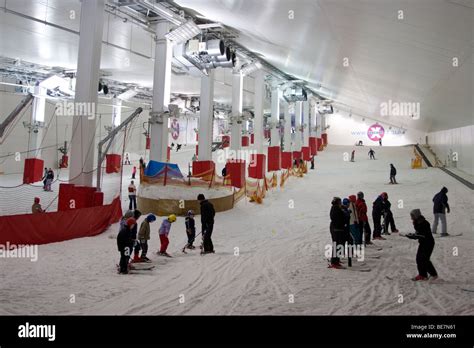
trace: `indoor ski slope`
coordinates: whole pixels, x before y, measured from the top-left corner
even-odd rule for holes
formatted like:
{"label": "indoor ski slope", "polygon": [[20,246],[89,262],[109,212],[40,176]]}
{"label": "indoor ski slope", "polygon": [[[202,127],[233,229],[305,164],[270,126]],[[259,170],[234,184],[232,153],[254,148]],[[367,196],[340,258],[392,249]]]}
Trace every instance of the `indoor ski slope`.
{"label": "indoor ski slope", "polygon": [[[343,161],[343,153],[352,151],[352,147],[330,146],[316,157],[316,169],[303,178],[291,177],[282,190],[278,189],[268,194],[262,205],[241,201],[234,210],[217,214],[213,238],[216,254],[200,256],[198,249],[183,255],[180,250],[186,241],[183,217],[171,229],[169,251],[174,258],[163,258],[153,254],[159,247],[158,228],[162,218],[153,224],[150,254],[156,269],[126,276],[117,275],[115,266],[119,258],[115,239],[118,229],[116,224],[100,236],[39,246],[39,261],[34,262],[24,259],[0,259],[0,314],[122,314],[179,315],[185,314],[260,315],[367,315],[424,315],[431,314],[474,315],[474,293],[462,289],[474,291],[474,271],[473,204],[472,191],[438,169],[411,170],[412,147],[375,147],[377,161],[368,160],[367,147],[356,147],[356,163]],[[443,185],[449,188],[448,194],[452,211],[448,216],[448,232],[462,236],[437,239],[432,260],[441,278],[433,282],[413,282],[409,279],[417,274],[415,260],[417,242],[394,234],[376,243],[382,250],[370,246],[366,251],[364,268],[371,267],[371,272],[327,269],[323,248],[331,240],[328,232],[330,203],[333,196],[345,197],[362,189],[370,206],[377,194],[386,191],[391,201],[397,226],[401,233],[413,232],[408,211],[418,207],[432,223],[432,197]],[[399,185],[388,185],[389,162],[397,167]],[[183,169],[193,153],[188,150],[173,156]],[[403,209],[397,209],[398,200],[403,200]],[[458,248],[459,256],[453,256],[453,248]],[[117,187],[106,183],[105,188]],[[71,303],[72,294],[76,303]]]}

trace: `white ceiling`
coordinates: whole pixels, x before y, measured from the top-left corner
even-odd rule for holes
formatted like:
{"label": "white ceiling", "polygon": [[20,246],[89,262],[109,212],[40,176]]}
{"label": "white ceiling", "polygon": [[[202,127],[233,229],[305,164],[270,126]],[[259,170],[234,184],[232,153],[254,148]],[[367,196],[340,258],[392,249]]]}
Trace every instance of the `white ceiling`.
{"label": "white ceiling", "polygon": [[[380,119],[380,104],[389,100],[403,102],[420,102],[422,115],[416,122],[410,118],[392,117],[384,120],[393,124],[427,131],[451,128],[473,124],[474,112],[473,102],[474,58],[474,0],[185,0],[175,0],[179,5],[189,8],[212,20],[220,22],[240,32],[239,42],[285,72],[308,81],[310,86],[316,89],[321,83],[321,93],[351,108],[354,113]],[[0,55],[19,58],[46,65],[75,68],[78,50],[78,35],[11,14],[0,9]],[[103,44],[101,69],[111,74],[114,79],[152,87],[154,45],[150,33],[131,23],[105,13],[103,41],[124,48],[120,49],[111,45]],[[76,31],[79,30],[80,0],[0,0],[0,6],[42,20]],[[216,101],[229,102],[231,95],[231,78],[229,70],[217,69]],[[199,78],[172,75],[172,92],[199,94]],[[244,106],[252,105],[252,79],[245,78]],[[459,67],[452,67],[453,56],[459,58]],[[403,11],[404,20],[396,19],[399,10]],[[343,58],[349,58],[349,67],[343,67]],[[75,18],[71,19],[71,11],[75,11]]]}

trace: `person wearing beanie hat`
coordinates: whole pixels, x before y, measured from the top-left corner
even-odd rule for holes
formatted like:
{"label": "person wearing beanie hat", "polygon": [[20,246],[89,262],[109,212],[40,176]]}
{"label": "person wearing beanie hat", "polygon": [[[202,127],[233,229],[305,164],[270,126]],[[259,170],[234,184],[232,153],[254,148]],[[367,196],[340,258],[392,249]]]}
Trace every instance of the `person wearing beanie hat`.
{"label": "person wearing beanie hat", "polygon": [[140,260],[140,261],[145,262],[151,261],[149,260],[151,259],[147,258],[148,246],[148,240],[150,240],[150,223],[151,223],[157,220],[156,219],[155,215],[151,214],[149,214],[145,219],[140,226],[140,229],[138,233],[138,240],[140,244],[141,253]]}
{"label": "person wearing beanie hat", "polygon": [[448,190],[446,187],[443,187],[440,192],[435,195],[432,200],[434,204],[433,207],[434,218],[433,229],[432,233],[436,234],[439,220],[441,220],[441,236],[448,236],[447,230],[447,226],[446,213],[450,213],[450,207],[449,207],[447,194]]}
{"label": "person wearing beanie hat", "polygon": [[427,280],[429,275],[431,279],[435,280],[438,276],[437,272],[430,260],[431,255],[434,249],[435,243],[431,230],[429,222],[424,217],[419,209],[414,209],[409,213],[413,222],[415,233],[411,233],[406,235],[409,239],[417,239],[419,243],[418,252],[417,250],[416,260],[418,271],[418,275],[411,280],[418,281]]}
{"label": "person wearing beanie hat", "polygon": [[203,239],[202,252],[203,254],[210,253],[214,253],[214,248],[213,243],[211,238],[213,230],[214,223],[215,211],[213,204],[207,200],[203,194],[198,194],[198,200],[200,204],[201,217],[202,233]]}
{"label": "person wearing beanie hat", "polygon": [[194,245],[193,244],[195,240],[196,232],[195,225],[194,212],[193,210],[189,210],[186,215],[185,222],[186,232],[188,240],[187,244],[186,244],[185,248],[191,249],[195,249]]}
{"label": "person wearing beanie hat", "polygon": [[40,203],[40,199],[39,197],[35,197],[34,200],[34,204],[32,206],[32,214],[41,213],[45,212],[42,208]]}
{"label": "person wearing beanie hat", "polygon": [[121,227],[117,237],[117,246],[120,253],[119,274],[128,274],[128,265],[131,253],[133,243],[132,234],[132,230],[135,225],[136,227],[136,219],[132,217],[126,219],[125,224],[121,224]]}

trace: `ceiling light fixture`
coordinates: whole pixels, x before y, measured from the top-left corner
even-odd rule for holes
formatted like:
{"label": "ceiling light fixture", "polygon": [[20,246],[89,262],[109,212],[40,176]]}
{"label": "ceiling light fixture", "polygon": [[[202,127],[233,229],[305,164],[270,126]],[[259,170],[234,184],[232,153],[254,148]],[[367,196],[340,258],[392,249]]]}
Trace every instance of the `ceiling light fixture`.
{"label": "ceiling light fixture", "polygon": [[262,68],[262,66],[260,62],[258,61],[254,61],[254,62],[243,65],[240,70],[243,75],[247,75],[251,74],[256,71]]}

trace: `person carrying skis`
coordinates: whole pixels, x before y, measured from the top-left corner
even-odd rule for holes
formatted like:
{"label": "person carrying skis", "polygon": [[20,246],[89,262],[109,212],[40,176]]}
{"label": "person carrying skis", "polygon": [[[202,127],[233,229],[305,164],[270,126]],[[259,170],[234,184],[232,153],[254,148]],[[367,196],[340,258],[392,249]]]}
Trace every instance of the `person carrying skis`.
{"label": "person carrying skis", "polygon": [[215,210],[213,204],[206,200],[204,194],[199,194],[197,199],[200,203],[201,216],[201,220],[203,240],[203,246],[202,253],[214,253],[214,248],[211,237],[212,236],[214,221],[215,214]]}
{"label": "person carrying skis", "polygon": [[337,197],[334,197],[331,203],[332,204],[330,212],[330,220],[331,220],[329,228],[333,244],[332,251],[332,255],[329,268],[341,269],[343,267],[338,256],[338,251],[344,243],[344,233],[345,227],[346,217],[342,209],[342,205],[341,198]]}
{"label": "person carrying skis", "polygon": [[420,281],[427,280],[429,274],[431,279],[435,280],[439,277],[430,259],[432,253],[435,245],[435,241],[432,234],[430,224],[421,213],[420,209],[415,209],[410,212],[410,215],[416,232],[405,235],[411,239],[417,239],[419,243],[416,259],[418,271],[418,275],[411,280]]}
{"label": "person carrying skis", "polygon": [[138,234],[138,238],[140,245],[141,250],[141,254],[140,261],[146,262],[151,260],[147,258],[148,246],[148,240],[150,240],[150,223],[156,221],[156,216],[153,214],[149,214],[146,218],[142,223],[139,230]]}
{"label": "person carrying skis", "polygon": [[391,232],[393,233],[397,233],[399,232],[395,225],[393,214],[391,211],[391,203],[388,199],[388,194],[385,192],[382,193],[383,203],[384,225],[384,234],[385,234],[389,235],[388,228],[390,224]]}
{"label": "person carrying skis", "polygon": [[442,231],[440,236],[448,236],[447,229],[446,212],[450,214],[450,208],[448,202],[448,196],[447,198],[448,189],[445,187],[443,187],[440,192],[435,195],[432,200],[434,204],[433,207],[434,218],[433,229],[433,233],[436,234],[439,220],[441,220]]}
{"label": "person carrying skis", "polygon": [[160,244],[161,244],[159,253],[157,254],[164,256],[170,257],[172,256],[167,253],[167,248],[169,244],[169,240],[168,236],[170,232],[171,226],[176,220],[176,216],[175,214],[171,214],[165,219],[163,221],[159,229]]}
{"label": "person carrying skis", "polygon": [[396,179],[395,177],[397,173],[396,169],[393,164],[390,164],[390,184],[397,184]]}
{"label": "person carrying skis", "polygon": [[133,242],[132,238],[132,234],[131,230],[136,226],[136,220],[132,217],[125,220],[125,222],[120,224],[120,229],[119,233],[117,237],[117,242],[118,250],[120,253],[119,274],[128,274],[128,265],[130,256]]}
{"label": "person carrying skis", "polygon": [[385,240],[385,238],[381,236],[382,228],[381,224],[381,220],[384,210],[384,202],[382,194],[380,194],[373,203],[372,216],[374,224],[373,239],[376,240]]}
{"label": "person carrying skis", "polygon": [[365,245],[369,245],[373,244],[371,241],[371,230],[367,214],[367,206],[364,197],[364,193],[360,191],[360,192],[357,193],[357,199],[356,204],[357,212],[359,220],[359,228],[361,235],[363,230],[364,232],[364,239]]}
{"label": "person carrying skis", "polygon": [[370,149],[368,153],[369,156],[371,157],[369,157],[372,161],[372,159],[375,160],[375,155],[374,157],[375,151],[372,149]]}
{"label": "person carrying skis", "polygon": [[193,210],[189,210],[186,215],[185,221],[186,231],[188,239],[187,243],[186,248],[191,249],[196,249],[193,245],[195,239],[196,233],[195,225],[194,212]]}

